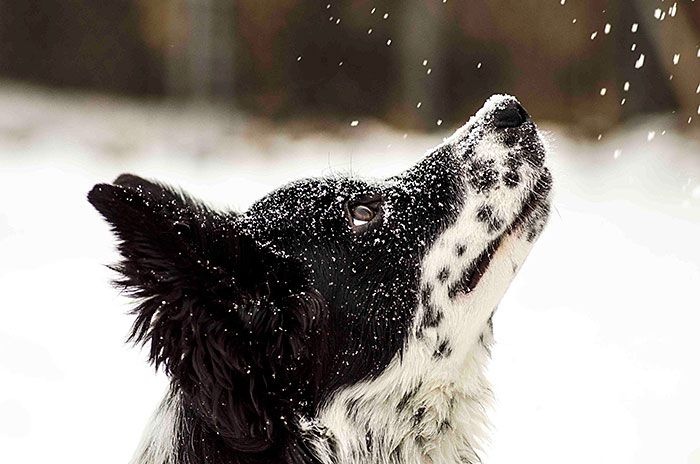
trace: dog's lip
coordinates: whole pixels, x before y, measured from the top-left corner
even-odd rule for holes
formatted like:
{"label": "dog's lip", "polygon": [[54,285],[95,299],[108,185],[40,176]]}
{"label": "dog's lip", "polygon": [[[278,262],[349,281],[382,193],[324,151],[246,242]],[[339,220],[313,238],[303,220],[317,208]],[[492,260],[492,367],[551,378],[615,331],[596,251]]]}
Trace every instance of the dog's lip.
{"label": "dog's lip", "polygon": [[512,234],[521,228],[538,208],[545,202],[552,186],[552,182],[551,175],[548,169],[544,168],[542,173],[531,190],[528,196],[523,203],[520,211],[515,218],[505,230],[494,240],[488,244],[484,250],[473,262],[470,267],[469,271],[464,273],[463,277],[450,288],[451,297],[457,294],[469,294],[476,288],[479,282],[487,270],[494,256],[505,236]]}
{"label": "dog's lip", "polygon": [[469,269],[458,281],[449,288],[449,295],[451,299],[456,295],[461,294],[465,295],[471,293],[477,286],[482,277],[486,272],[491,261],[495,253],[499,246],[504,234],[502,234],[488,245],[480,255],[474,260]]}

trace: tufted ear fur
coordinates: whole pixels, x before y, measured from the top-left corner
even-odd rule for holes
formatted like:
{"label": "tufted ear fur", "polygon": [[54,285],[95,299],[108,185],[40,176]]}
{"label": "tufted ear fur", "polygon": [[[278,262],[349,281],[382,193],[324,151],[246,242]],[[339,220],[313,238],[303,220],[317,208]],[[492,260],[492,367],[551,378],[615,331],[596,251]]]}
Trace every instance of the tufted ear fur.
{"label": "tufted ear fur", "polygon": [[[89,201],[108,221],[119,240],[118,248],[123,260],[113,268],[122,276],[117,282],[140,302],[133,312],[136,317],[130,339],[150,346],[150,361],[164,369],[189,406],[232,450],[244,453],[259,453],[280,446],[290,427],[284,419],[299,411],[299,400],[313,388],[312,368],[315,336],[323,322],[323,301],[317,293],[305,287],[302,270],[298,265],[258,245],[241,230],[237,214],[215,212],[188,196],[171,188],[131,175],[122,175],[111,184],[97,184],[88,195]],[[305,385],[296,385],[293,379],[306,379]]]}

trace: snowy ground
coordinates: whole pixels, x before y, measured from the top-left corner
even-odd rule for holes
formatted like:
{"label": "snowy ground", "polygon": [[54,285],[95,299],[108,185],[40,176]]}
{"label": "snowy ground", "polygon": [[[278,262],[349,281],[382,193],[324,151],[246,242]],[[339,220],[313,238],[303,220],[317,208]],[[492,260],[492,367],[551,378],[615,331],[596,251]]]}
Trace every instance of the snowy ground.
{"label": "snowy ground", "polygon": [[[439,141],[441,136],[398,133],[365,120],[329,135],[296,135],[218,110],[143,104],[100,97],[59,95],[0,83],[0,334],[0,463],[127,463],[142,428],[165,387],[164,379],[144,364],[144,353],[122,344],[130,322],[127,301],[109,287],[110,272],[102,265],[115,261],[110,233],[83,197],[92,185],[128,171],[176,183],[217,205],[242,208],[277,185],[297,177],[343,171],[379,176],[400,171]],[[678,135],[667,122],[655,119],[610,135],[595,143],[578,142],[551,127],[552,158],[558,192],[552,221],[500,307],[495,323],[497,343],[491,372],[497,398],[492,445],[486,463],[700,464],[700,189],[700,143]]]}

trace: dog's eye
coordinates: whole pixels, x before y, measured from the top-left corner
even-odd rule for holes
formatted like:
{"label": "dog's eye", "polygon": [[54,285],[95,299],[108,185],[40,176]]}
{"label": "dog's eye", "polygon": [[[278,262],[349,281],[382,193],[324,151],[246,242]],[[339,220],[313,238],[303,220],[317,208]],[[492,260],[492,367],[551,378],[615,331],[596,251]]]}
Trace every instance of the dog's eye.
{"label": "dog's eye", "polygon": [[383,206],[384,202],[380,195],[376,194],[365,194],[349,200],[345,203],[345,216],[350,226],[354,232],[364,232],[378,225],[383,216]]}
{"label": "dog's eye", "polygon": [[350,213],[353,227],[361,226],[366,224],[373,219],[376,215],[376,211],[369,207],[370,206],[360,204],[355,206],[350,209]]}

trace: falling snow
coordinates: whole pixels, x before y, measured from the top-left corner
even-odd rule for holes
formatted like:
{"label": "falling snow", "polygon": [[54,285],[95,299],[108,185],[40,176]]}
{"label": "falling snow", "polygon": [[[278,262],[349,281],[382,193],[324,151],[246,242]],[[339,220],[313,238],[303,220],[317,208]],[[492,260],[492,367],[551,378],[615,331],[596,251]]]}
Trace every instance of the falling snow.
{"label": "falling snow", "polygon": [[[377,177],[392,175],[415,162],[427,148],[438,142],[435,135],[410,134],[364,123],[351,141],[320,133],[297,140],[277,130],[259,134],[260,144],[243,135],[219,140],[201,127],[228,134],[237,123],[223,112],[177,111],[109,98],[100,113],[94,112],[94,101],[1,92],[0,103],[17,122],[34,128],[29,139],[19,145],[6,130],[0,132],[0,192],[5,199],[0,217],[0,266],[4,303],[14,309],[3,313],[6,330],[0,337],[6,356],[0,366],[5,401],[0,403],[0,447],[4,463],[50,462],[57,456],[70,456],[73,464],[89,463],[109,448],[112,462],[127,462],[147,417],[167,387],[164,376],[154,376],[138,351],[128,350],[121,343],[131,321],[108,283],[112,275],[103,265],[113,261],[110,232],[82,198],[92,183],[112,179],[125,169],[176,183],[213,202],[243,209],[270,189],[298,177],[323,174],[331,165]],[[498,400],[489,463],[515,463],[523,454],[538,453],[538,463],[562,462],[561,453],[576,448],[575,462],[630,464],[685,463],[697,445],[699,375],[697,365],[699,312],[690,310],[700,284],[700,248],[695,245],[700,230],[700,170],[697,163],[698,143],[673,130],[646,145],[646,132],[663,126],[657,122],[606,135],[604,142],[590,143],[569,137],[565,130],[537,121],[557,142],[551,161],[557,183],[556,214],[495,314],[498,343],[490,372]],[[123,129],[133,135],[133,157],[117,158],[101,152],[110,140],[121,138]],[[184,139],[196,144],[214,143],[217,156],[203,157],[181,147]],[[70,339],[64,329],[70,321],[91,334],[87,352],[83,341]],[[551,286],[552,268],[568,277]],[[80,428],[82,436],[79,450],[69,435]],[[582,435],[601,447],[579,447]],[[145,132],[138,124],[150,117],[151,129]],[[24,332],[10,332],[12,327],[32,327]],[[37,184],[51,194],[36,195]],[[614,376],[614,382],[600,382],[601,376]],[[580,291],[583,282],[593,291]],[[622,151],[613,163],[616,148]]]}
{"label": "falling snow", "polygon": [[639,57],[635,63],[635,67],[636,69],[640,69],[644,64],[645,58],[645,56],[642,52]]}

